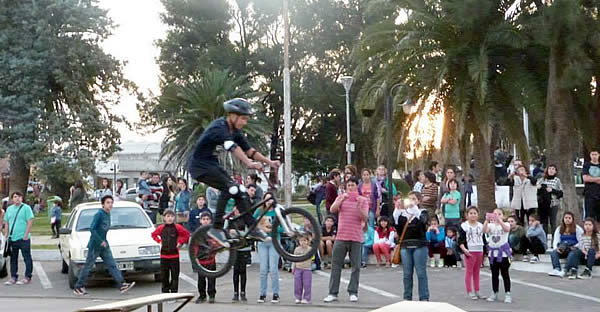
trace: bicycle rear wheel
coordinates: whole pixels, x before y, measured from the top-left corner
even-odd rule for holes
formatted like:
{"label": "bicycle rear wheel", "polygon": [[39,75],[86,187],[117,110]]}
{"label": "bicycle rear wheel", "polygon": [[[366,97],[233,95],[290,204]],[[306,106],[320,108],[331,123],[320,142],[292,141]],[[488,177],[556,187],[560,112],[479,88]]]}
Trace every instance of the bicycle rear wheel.
{"label": "bicycle rear wheel", "polygon": [[188,249],[189,254],[193,270],[203,276],[211,278],[216,278],[225,275],[230,269],[235,260],[237,253],[235,249],[231,249],[220,246],[215,240],[208,236],[208,232],[212,227],[212,225],[205,225],[197,229],[192,236]]}
{"label": "bicycle rear wheel", "polygon": [[[274,247],[284,259],[293,262],[299,262],[307,260],[313,257],[316,253],[318,249],[321,237],[321,230],[319,224],[313,215],[301,208],[292,207],[281,209],[283,219],[285,219],[286,225],[281,224],[279,218],[275,217],[273,222],[271,235]],[[302,237],[308,237],[309,232],[311,238],[308,251],[300,254],[294,254],[295,248],[300,246],[299,239]],[[289,232],[285,230],[287,226]]]}

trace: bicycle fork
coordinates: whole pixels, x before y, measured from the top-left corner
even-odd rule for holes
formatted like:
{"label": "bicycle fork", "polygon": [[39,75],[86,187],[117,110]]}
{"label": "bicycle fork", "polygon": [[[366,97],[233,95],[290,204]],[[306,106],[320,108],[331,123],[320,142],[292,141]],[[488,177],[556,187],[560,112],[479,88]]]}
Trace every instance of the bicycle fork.
{"label": "bicycle fork", "polygon": [[285,232],[289,235],[293,234],[292,227],[292,223],[288,216],[284,217],[282,213],[285,209],[282,205],[278,204],[277,204],[274,210],[275,210],[276,215]]}

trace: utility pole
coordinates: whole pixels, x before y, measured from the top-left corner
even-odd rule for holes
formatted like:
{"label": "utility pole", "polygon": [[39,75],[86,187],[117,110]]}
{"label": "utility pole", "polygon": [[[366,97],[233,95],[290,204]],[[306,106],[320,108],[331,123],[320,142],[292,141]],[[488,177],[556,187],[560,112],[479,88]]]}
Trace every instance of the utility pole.
{"label": "utility pole", "polygon": [[291,131],[291,88],[289,62],[289,23],[288,0],[283,0],[283,7],[284,31],[284,73],[283,71],[284,79],[284,154],[284,183],[285,203],[288,207],[292,205],[292,183],[291,179],[292,171]]}

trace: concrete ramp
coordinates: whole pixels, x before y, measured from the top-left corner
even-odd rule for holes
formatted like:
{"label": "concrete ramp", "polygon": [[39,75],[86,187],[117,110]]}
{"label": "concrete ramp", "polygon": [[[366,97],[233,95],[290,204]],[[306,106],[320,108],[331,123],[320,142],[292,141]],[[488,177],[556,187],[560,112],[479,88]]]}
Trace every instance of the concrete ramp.
{"label": "concrete ramp", "polygon": [[373,312],[395,312],[399,311],[422,312],[467,312],[450,304],[441,302],[430,302],[408,301],[403,301],[393,304],[370,311]]}

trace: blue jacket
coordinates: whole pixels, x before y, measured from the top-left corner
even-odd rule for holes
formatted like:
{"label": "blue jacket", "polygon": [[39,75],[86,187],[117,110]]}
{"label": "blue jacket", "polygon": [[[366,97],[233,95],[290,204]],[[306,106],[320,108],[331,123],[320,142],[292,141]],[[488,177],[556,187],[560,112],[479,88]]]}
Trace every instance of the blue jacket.
{"label": "blue jacket", "polygon": [[443,226],[439,226],[439,234],[435,235],[433,231],[428,231],[426,234],[426,240],[431,243],[433,242],[434,243],[445,242],[445,236],[446,238],[445,231],[445,230]]}
{"label": "blue jacket", "polygon": [[182,190],[184,191],[180,191],[176,197],[176,199],[175,208],[177,212],[181,212],[190,211],[190,204],[191,192],[188,190]]}
{"label": "blue jacket", "polygon": [[60,206],[57,205],[52,208],[52,213],[51,217],[55,217],[57,221],[60,221],[62,216],[62,211],[60,207]]}
{"label": "blue jacket", "polygon": [[106,247],[109,248],[106,238],[107,233],[111,225],[110,214],[106,212],[101,208],[94,216],[90,226],[90,231],[91,235],[87,247],[88,249],[95,248],[100,248],[101,243],[106,241]]}

